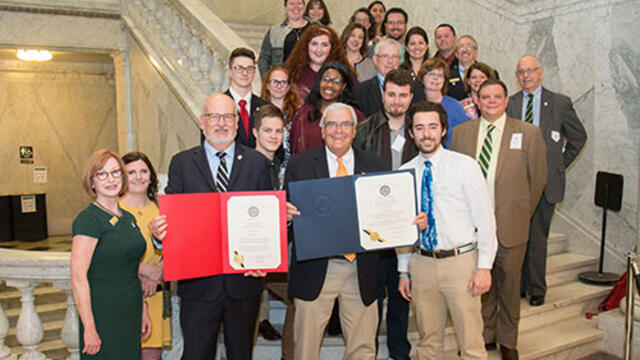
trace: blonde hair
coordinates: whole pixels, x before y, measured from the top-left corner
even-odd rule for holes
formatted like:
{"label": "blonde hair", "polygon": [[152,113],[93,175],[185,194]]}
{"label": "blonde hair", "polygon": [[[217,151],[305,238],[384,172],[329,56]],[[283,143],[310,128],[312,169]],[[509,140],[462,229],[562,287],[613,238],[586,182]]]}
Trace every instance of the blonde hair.
{"label": "blonde hair", "polygon": [[94,198],[97,196],[92,185],[92,180],[97,171],[99,171],[106,163],[111,158],[115,159],[118,163],[123,173],[121,177],[122,185],[120,190],[118,196],[124,195],[128,189],[128,180],[125,171],[125,166],[123,162],[117,154],[107,149],[99,149],[90,155],[85,163],[82,175],[83,186],[86,192]]}

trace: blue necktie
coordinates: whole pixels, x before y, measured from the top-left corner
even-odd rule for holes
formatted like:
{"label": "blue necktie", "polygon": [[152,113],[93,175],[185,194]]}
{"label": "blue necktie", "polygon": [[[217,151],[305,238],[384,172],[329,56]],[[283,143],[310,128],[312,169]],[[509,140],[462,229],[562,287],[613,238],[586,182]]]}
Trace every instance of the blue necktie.
{"label": "blue necktie", "polygon": [[431,168],[433,164],[429,161],[425,161],[425,167],[422,178],[421,201],[421,211],[427,215],[428,224],[426,229],[422,232],[421,237],[422,246],[429,251],[433,251],[437,245],[437,236],[433,205],[433,193],[432,188],[433,178]]}

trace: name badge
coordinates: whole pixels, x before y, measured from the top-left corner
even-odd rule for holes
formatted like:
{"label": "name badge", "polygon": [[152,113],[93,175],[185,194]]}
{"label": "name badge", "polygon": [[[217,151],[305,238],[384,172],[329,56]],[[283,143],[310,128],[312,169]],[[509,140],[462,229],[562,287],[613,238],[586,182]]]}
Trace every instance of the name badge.
{"label": "name badge", "polygon": [[461,78],[460,80],[460,77],[454,77],[456,78],[452,78],[448,81],[450,81],[450,83],[455,83],[460,82]]}
{"label": "name badge", "polygon": [[556,130],[552,130],[550,135],[551,139],[555,142],[558,142],[560,140],[561,136],[560,137],[560,132]]}
{"label": "name badge", "polygon": [[112,216],[110,220],[109,219],[109,223],[113,226],[115,226],[118,221],[118,218],[116,216]]}
{"label": "name badge", "polygon": [[397,136],[391,147],[392,147],[393,150],[397,152],[402,152],[406,139],[401,135],[400,135],[398,136]]}
{"label": "name badge", "polygon": [[522,148],[522,140],[523,136],[522,133],[514,133],[511,138],[510,145],[510,149],[521,150]]}

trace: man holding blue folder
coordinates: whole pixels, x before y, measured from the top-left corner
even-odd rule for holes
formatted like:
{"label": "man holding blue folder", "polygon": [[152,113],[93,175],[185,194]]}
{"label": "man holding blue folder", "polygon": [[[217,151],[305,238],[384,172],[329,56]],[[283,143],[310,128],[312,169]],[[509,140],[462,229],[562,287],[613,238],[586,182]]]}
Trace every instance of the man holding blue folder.
{"label": "man holding blue folder", "polygon": [[[378,319],[377,312],[378,255],[374,252],[355,254],[303,261],[297,261],[294,240],[294,250],[290,261],[289,282],[289,294],[294,297],[296,312],[294,323],[294,359],[311,360],[318,359],[325,328],[329,320],[335,299],[339,300],[342,329],[346,341],[344,359],[373,360],[375,356],[375,338]],[[333,177],[383,171],[385,167],[379,158],[370,153],[353,149],[352,142],[355,136],[356,115],[352,107],[342,103],[334,103],[326,108],[320,122],[321,131],[325,144],[296,155],[290,160],[285,177],[285,189],[294,181]],[[329,237],[342,230],[337,226],[333,228],[327,228],[322,237]],[[300,215],[294,205],[288,204],[288,215]]]}
{"label": "man holding blue folder", "polygon": [[427,215],[428,227],[420,233],[419,250],[413,253],[413,248],[398,249],[399,290],[404,298],[414,303],[420,338],[416,348],[416,359],[436,359],[443,351],[443,341],[448,311],[451,316],[461,347],[462,359],[487,359],[483,336],[483,323],[480,295],[489,291],[491,284],[491,271],[497,248],[496,225],[492,204],[487,185],[476,161],[472,158],[443,148],[442,143],[446,138],[448,125],[446,112],[440,104],[424,101],[412,106],[407,114],[405,127],[421,153],[400,168],[415,169],[419,210]]}

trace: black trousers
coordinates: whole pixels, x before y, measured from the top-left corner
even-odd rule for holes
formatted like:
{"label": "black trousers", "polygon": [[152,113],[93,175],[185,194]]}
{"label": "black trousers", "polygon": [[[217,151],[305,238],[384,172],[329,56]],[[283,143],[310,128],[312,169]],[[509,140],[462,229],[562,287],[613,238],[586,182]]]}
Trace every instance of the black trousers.
{"label": "black trousers", "polygon": [[521,294],[528,294],[532,296],[545,296],[547,287],[546,282],[547,244],[550,229],[550,225],[555,209],[555,204],[549,203],[543,194],[536,210],[531,220],[527,248],[521,275]]}
{"label": "black trousers", "polygon": [[215,359],[218,337],[221,325],[223,325],[224,341],[228,360],[252,360],[253,340],[260,299],[260,295],[244,299],[231,299],[223,289],[219,298],[213,301],[181,298],[181,306],[180,319],[184,340],[184,350],[181,360],[210,360]]}

